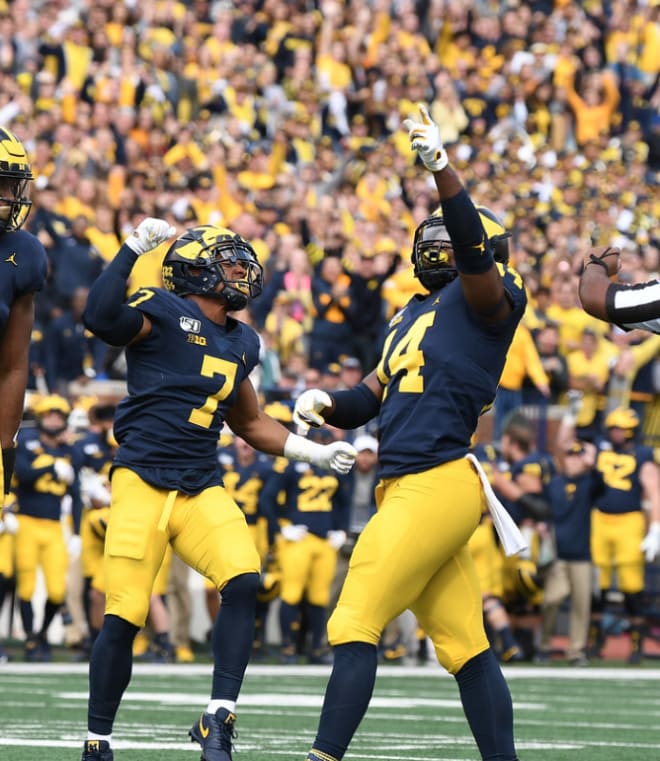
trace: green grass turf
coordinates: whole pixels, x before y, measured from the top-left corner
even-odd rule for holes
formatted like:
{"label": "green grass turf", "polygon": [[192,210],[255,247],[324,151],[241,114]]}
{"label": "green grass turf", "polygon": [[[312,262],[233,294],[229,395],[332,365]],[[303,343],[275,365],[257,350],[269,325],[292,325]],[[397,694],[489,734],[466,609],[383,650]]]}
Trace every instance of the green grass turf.
{"label": "green grass turf", "polygon": [[[504,668],[514,700],[517,744],[521,761],[660,761],[660,670],[653,665],[642,668],[604,668],[514,667]],[[477,761],[478,755],[461,709],[454,680],[436,665],[419,668],[380,667],[373,701],[345,759],[351,761]],[[58,663],[46,665],[9,663],[0,665],[0,760],[5,761],[79,761],[85,732],[87,681],[87,664]],[[188,742],[187,731],[207,702],[211,665],[173,666],[137,665],[114,729],[115,761],[198,761],[199,747]],[[234,761],[302,761],[314,735],[329,669],[324,667],[249,666],[239,704]]]}

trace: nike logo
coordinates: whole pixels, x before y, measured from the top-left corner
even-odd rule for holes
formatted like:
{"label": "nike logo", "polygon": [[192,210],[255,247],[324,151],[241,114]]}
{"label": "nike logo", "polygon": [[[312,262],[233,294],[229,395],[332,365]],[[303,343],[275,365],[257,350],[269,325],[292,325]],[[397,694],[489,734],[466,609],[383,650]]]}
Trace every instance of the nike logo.
{"label": "nike logo", "polygon": [[203,719],[203,717],[200,717],[199,724],[200,733],[205,740],[208,735],[210,730],[210,729],[204,726]]}
{"label": "nike logo", "polygon": [[15,266],[17,267],[17,263],[15,259],[16,255],[16,252],[14,252],[4,261],[11,263]]}

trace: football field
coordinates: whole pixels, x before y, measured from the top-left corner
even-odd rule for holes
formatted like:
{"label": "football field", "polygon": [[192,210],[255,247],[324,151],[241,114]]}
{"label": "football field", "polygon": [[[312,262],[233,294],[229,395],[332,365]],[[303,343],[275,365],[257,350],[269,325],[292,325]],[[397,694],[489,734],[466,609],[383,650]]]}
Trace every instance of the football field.
{"label": "football field", "polygon": [[[660,761],[660,669],[651,665],[640,668],[595,666],[583,669],[553,667],[505,667],[514,700],[518,749],[521,761]],[[462,712],[455,683],[438,665],[422,667],[380,666],[372,704],[346,757],[350,761],[477,761],[478,756]],[[0,665],[0,760],[5,761],[32,761],[37,757],[52,761],[79,761],[85,730],[87,679],[87,664],[59,663],[43,665],[10,663]],[[116,761],[198,761],[199,747],[188,742],[187,731],[207,702],[211,665],[135,665],[133,680],[120,709],[113,736]],[[234,761],[302,761],[313,739],[329,667],[264,666],[250,665],[239,702]]]}

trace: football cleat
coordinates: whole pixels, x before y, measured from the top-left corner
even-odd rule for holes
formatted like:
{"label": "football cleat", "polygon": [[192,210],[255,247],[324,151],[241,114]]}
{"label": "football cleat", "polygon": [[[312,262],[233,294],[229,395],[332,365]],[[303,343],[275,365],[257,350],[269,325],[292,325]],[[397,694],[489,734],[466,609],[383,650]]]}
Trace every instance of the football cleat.
{"label": "football cleat", "polygon": [[502,652],[500,656],[501,661],[505,663],[511,663],[524,662],[526,659],[524,654],[521,650],[517,645],[513,645],[513,646]]}
{"label": "football cleat", "polygon": [[337,759],[329,754],[314,748],[309,751],[306,757],[305,761],[337,761]]}
{"label": "football cleat", "polygon": [[204,712],[190,730],[189,735],[192,741],[199,743],[202,749],[200,761],[231,761],[232,741],[236,736],[234,725],[237,716],[226,708],[220,708],[213,714]]}
{"label": "football cleat", "polygon": [[334,656],[332,651],[325,649],[320,650],[316,650],[311,652],[308,659],[310,664],[317,665],[333,665],[334,661]]}
{"label": "football cleat", "polygon": [[85,743],[81,761],[113,761],[113,752],[110,747],[108,742],[103,740],[87,740]]}
{"label": "football cleat", "polygon": [[195,656],[192,650],[189,646],[184,645],[176,646],[175,653],[175,659],[177,663],[193,663],[195,660]]}

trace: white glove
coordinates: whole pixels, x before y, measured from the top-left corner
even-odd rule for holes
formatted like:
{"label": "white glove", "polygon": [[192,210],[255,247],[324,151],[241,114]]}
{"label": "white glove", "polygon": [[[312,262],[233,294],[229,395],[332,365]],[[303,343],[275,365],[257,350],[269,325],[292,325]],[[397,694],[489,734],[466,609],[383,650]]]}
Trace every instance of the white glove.
{"label": "white glove", "polygon": [[19,527],[19,523],[18,519],[14,513],[10,511],[4,511],[2,523],[4,524],[4,531],[8,534],[13,535],[17,534]]}
{"label": "white glove", "polygon": [[566,396],[568,404],[568,413],[576,418],[580,411],[582,404],[583,394],[580,390],[572,389],[567,392]]}
{"label": "white glove", "polygon": [[94,507],[106,506],[110,504],[111,500],[110,490],[107,488],[105,480],[97,474],[92,475],[85,479],[85,491],[88,498],[91,502],[96,503]]}
{"label": "white glove", "polygon": [[347,537],[347,533],[342,530],[331,530],[327,532],[327,538],[329,543],[333,549],[338,550],[345,544]]}
{"label": "white glove", "polygon": [[69,485],[72,483],[75,477],[75,472],[71,464],[66,460],[62,458],[57,458],[54,463],[54,469],[58,480],[64,482]]}
{"label": "white glove", "polygon": [[288,541],[297,542],[302,540],[308,533],[308,529],[306,525],[302,524],[291,524],[289,525],[282,526],[281,531],[281,536]]}
{"label": "white glove", "polygon": [[75,560],[80,557],[82,544],[81,538],[78,534],[74,534],[70,536],[67,545],[67,550],[70,560]]}
{"label": "white glove", "polygon": [[416,151],[428,170],[434,173],[443,169],[448,165],[448,156],[443,146],[439,128],[432,120],[425,105],[420,104],[419,108],[420,114],[420,122],[412,119],[405,119],[403,125],[407,129],[412,150]]}
{"label": "white glove", "polygon": [[293,413],[293,420],[298,426],[299,433],[306,433],[310,427],[318,428],[325,422],[320,412],[324,409],[332,406],[332,401],[327,392],[314,388],[304,391],[296,400]]}
{"label": "white glove", "polygon": [[357,456],[357,450],[350,444],[344,441],[339,441],[326,445],[322,445],[290,432],[284,446],[284,456],[290,459],[311,463],[326,470],[332,470],[340,474],[347,474],[351,469]]}
{"label": "white glove", "polygon": [[660,522],[655,521],[651,523],[647,534],[640,545],[641,550],[645,553],[646,561],[650,563],[660,554]]}
{"label": "white glove", "polygon": [[125,244],[130,248],[139,256],[155,248],[164,241],[174,236],[177,229],[164,220],[150,217],[143,219],[125,241]]}

